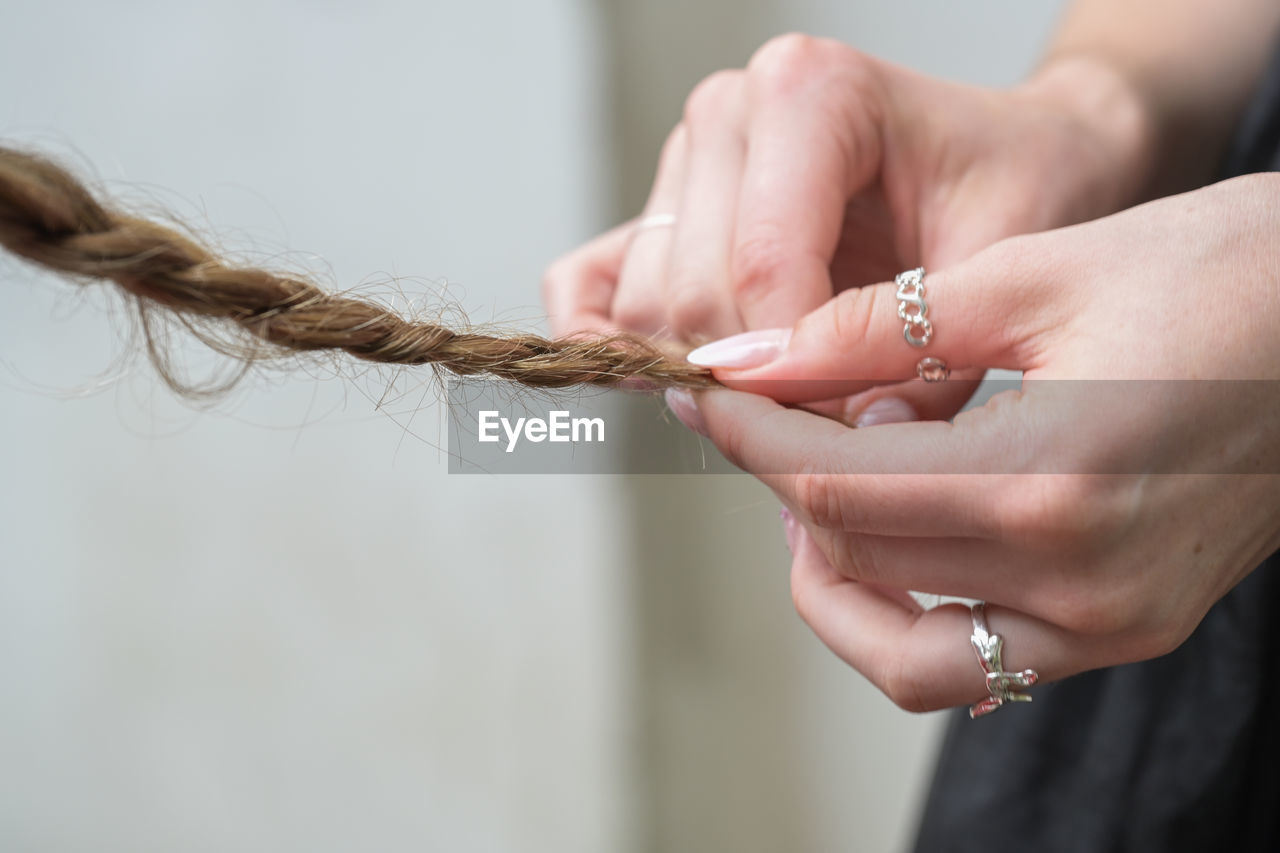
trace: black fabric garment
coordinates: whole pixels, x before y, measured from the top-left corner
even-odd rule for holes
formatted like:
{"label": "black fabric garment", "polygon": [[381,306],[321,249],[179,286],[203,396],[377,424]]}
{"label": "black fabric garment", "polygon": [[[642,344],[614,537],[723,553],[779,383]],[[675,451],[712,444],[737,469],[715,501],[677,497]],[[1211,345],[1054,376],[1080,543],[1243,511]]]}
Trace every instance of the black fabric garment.
{"label": "black fabric garment", "polygon": [[918,853],[996,853],[1007,850],[1032,850],[1044,853],[1114,853],[1136,851],[1206,853],[1280,850],[1280,722],[1276,687],[1280,685],[1279,636],[1271,618],[1279,601],[1276,572],[1265,563],[1212,609],[1192,637],[1174,653],[1151,661],[1092,672],[1035,689],[1035,701],[971,721],[962,708],[951,719],[917,843]]}
{"label": "black fabric garment", "polygon": [[[1042,853],[1247,853],[1280,851],[1280,629],[1280,555],[1274,555],[1211,609],[1194,634],[1174,653],[1152,661],[1091,672],[1035,689],[1035,702],[972,721],[963,708],[953,712],[917,838],[916,853],[995,853],[1029,849]],[[1280,57],[1279,53],[1230,147],[1224,176],[1280,169]]]}
{"label": "black fabric garment", "polygon": [[1280,171],[1280,50],[1278,50],[1268,71],[1261,82],[1237,130],[1227,155],[1223,171],[1223,178],[1263,171]]}

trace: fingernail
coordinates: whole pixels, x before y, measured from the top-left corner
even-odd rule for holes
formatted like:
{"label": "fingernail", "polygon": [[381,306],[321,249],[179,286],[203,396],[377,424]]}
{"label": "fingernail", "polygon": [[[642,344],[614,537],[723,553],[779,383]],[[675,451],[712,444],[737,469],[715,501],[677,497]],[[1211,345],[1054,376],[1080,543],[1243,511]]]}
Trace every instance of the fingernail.
{"label": "fingernail", "polygon": [[792,334],[791,328],[777,328],[746,332],[724,338],[694,349],[686,357],[690,363],[704,367],[743,368],[759,367],[775,359],[787,346]]}
{"label": "fingernail", "polygon": [[796,543],[797,524],[795,518],[788,509],[784,507],[780,512],[780,516],[784,524],[784,531],[789,551],[794,555]]}
{"label": "fingernail", "polygon": [[885,397],[877,400],[868,405],[857,417],[853,423],[856,428],[868,427],[881,424],[901,423],[917,420],[917,414],[911,405],[899,398]]}
{"label": "fingernail", "polygon": [[666,403],[671,411],[685,426],[704,437],[708,434],[705,422],[691,393],[685,389],[669,388],[664,393]]}

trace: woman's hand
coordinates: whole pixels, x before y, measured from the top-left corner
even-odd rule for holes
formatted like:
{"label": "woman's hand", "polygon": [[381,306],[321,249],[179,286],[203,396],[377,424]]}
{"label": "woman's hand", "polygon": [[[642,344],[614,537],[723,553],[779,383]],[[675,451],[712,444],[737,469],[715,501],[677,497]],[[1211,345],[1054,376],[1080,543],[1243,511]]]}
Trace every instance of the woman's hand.
{"label": "woman's hand", "polygon": [[[684,118],[668,139],[644,214],[558,261],[547,274],[543,291],[555,334],[628,329],[696,344],[741,331],[790,324],[840,291],[884,280],[907,267],[943,268],[1002,238],[1102,216],[1135,201],[1150,169],[1148,116],[1136,95],[1105,65],[1076,57],[1055,61],[1022,87],[999,91],[939,81],[879,60],[834,41],[791,35],[772,40],[753,57],[746,70],[721,72],[702,82],[687,100]],[[936,393],[915,403],[926,416],[950,416],[964,398],[939,400]],[[637,223],[657,214],[675,217],[671,227],[637,228]],[[958,381],[947,389],[953,398],[966,387]]]}
{"label": "woman's hand", "polygon": [[720,341],[691,356],[701,364],[737,365],[714,371],[725,385],[793,403],[847,394],[912,376],[922,355],[943,359],[954,369],[1001,367],[1025,371],[1023,385],[954,420],[848,429],[838,422],[752,394],[724,390],[670,395],[681,418],[710,437],[729,458],[773,487],[792,515],[793,589],[798,611],[828,645],[906,709],[925,710],[975,701],[986,691],[971,648],[968,612],[954,604],[925,612],[896,591],[908,589],[987,600],[991,628],[1005,637],[1005,670],[1036,669],[1044,680],[1166,653],[1182,643],[1214,603],[1280,544],[1280,174],[1236,179],[1071,228],[1007,240],[925,280],[933,340],[922,350],[906,345],[893,284],[870,286],[841,294],[789,328]]}

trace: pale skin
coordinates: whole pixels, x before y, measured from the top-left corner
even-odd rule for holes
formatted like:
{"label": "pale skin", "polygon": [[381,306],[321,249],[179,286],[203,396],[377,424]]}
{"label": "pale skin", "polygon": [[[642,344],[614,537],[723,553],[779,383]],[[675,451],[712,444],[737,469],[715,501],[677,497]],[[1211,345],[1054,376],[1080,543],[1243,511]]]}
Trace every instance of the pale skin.
{"label": "pale skin", "polygon": [[[1275,38],[1280,7],[1268,0],[1080,0],[1071,6],[1045,63],[1026,84],[1002,92],[927,79],[832,43],[791,36],[769,44],[740,72],[725,72],[700,86],[665,149],[646,213],[675,212],[676,227],[639,232],[624,225],[557,263],[547,276],[546,297],[558,333],[622,327],[698,343],[729,337],[694,355],[733,390],[669,395],[675,413],[775,491],[787,509],[795,606],[822,640],[905,709],[924,710],[977,701],[986,693],[968,643],[968,613],[955,605],[924,611],[901,592],[910,589],[984,599],[1011,671],[1033,666],[1044,680],[1166,653],[1183,641],[1217,600],[1280,545],[1280,418],[1280,235],[1280,175],[1250,176],[1107,215],[1206,180]],[[972,392],[972,382],[906,383],[925,354],[946,360],[959,380],[997,366],[1025,371],[1027,387],[948,421]],[[923,264],[936,336],[924,352],[905,345],[894,299],[893,273]],[[1094,383],[1085,400],[1041,379],[1113,380],[1254,379],[1257,383]]]}

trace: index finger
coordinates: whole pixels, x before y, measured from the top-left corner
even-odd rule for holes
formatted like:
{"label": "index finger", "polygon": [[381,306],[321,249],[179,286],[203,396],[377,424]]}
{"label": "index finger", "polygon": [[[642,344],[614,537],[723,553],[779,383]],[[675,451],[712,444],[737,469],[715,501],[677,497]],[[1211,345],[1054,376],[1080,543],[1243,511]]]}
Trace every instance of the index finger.
{"label": "index finger", "polygon": [[999,498],[1009,478],[985,472],[998,470],[1000,441],[984,441],[969,428],[944,422],[912,422],[856,430],[804,410],[782,406],[765,397],[729,390],[697,392],[696,403],[705,433],[731,462],[761,480],[816,526],[844,531],[903,536],[994,538],[999,532]]}

